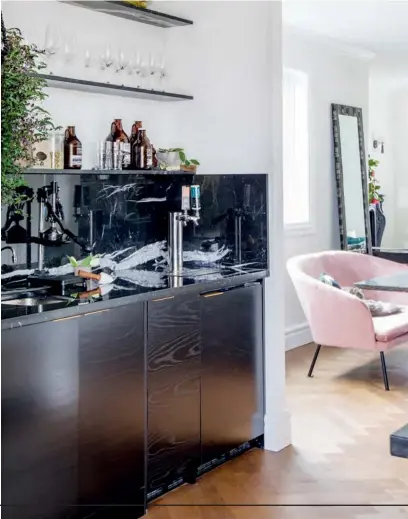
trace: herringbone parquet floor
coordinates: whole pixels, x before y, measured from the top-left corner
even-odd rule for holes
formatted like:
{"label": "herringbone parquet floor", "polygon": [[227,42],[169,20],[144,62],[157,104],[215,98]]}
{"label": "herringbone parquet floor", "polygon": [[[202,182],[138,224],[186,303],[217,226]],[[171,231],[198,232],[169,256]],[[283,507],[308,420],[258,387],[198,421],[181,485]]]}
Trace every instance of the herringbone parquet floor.
{"label": "herringbone parquet floor", "polygon": [[[315,370],[315,377],[309,380],[306,375],[314,349],[313,344],[287,352],[287,385],[288,403],[292,416],[292,446],[278,453],[254,450],[230,462],[201,478],[196,485],[183,486],[150,505],[148,519],[408,519],[408,460],[391,457],[389,453],[389,434],[408,422],[408,346],[400,347],[386,354],[391,392],[384,391],[378,354],[332,348],[322,348]],[[250,505],[280,505],[268,507]]]}

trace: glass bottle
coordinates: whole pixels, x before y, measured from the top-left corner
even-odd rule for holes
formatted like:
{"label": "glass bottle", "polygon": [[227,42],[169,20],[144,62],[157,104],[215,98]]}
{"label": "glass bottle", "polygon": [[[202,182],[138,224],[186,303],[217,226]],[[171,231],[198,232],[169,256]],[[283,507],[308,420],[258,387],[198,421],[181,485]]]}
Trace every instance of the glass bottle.
{"label": "glass bottle", "polygon": [[[129,139],[127,135],[124,131],[122,125],[122,119],[115,119],[111,125],[111,131],[106,140],[106,141],[119,144],[118,150],[119,149],[121,153],[122,169],[129,169],[131,160],[130,153],[130,146]],[[114,153],[116,147],[112,146],[112,153]]]}
{"label": "glass bottle", "polygon": [[134,121],[136,122],[132,125],[130,141],[131,155],[131,167],[135,169],[135,158],[134,147],[137,140],[139,129],[143,127],[142,121]]}
{"label": "glass bottle", "polygon": [[68,126],[65,131],[64,146],[64,169],[82,169],[82,147],[81,143],[77,137],[75,131],[75,126]]}
{"label": "glass bottle", "polygon": [[137,135],[137,139],[134,146],[135,168],[138,169],[151,169],[152,165],[152,146],[146,134],[146,129],[140,128]]}

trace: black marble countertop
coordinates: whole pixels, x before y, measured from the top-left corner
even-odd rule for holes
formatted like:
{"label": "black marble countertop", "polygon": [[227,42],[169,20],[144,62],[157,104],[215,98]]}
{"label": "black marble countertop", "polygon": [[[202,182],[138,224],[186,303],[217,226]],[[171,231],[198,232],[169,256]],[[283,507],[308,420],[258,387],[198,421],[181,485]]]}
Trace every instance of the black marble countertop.
{"label": "black marble countertop", "polygon": [[[208,267],[188,272],[182,276],[176,276],[157,273],[158,283],[144,284],[139,284],[122,279],[116,281],[111,285],[102,286],[102,294],[81,299],[77,297],[71,301],[62,301],[56,304],[28,307],[2,303],[1,307],[2,331],[14,328],[53,320],[130,304],[151,299],[157,297],[166,297],[177,294],[197,292],[201,293],[251,282],[267,277],[269,273],[265,267],[258,265],[248,266],[243,269],[236,269],[232,267],[224,267],[218,270]],[[95,289],[98,285],[93,285],[89,289]]]}

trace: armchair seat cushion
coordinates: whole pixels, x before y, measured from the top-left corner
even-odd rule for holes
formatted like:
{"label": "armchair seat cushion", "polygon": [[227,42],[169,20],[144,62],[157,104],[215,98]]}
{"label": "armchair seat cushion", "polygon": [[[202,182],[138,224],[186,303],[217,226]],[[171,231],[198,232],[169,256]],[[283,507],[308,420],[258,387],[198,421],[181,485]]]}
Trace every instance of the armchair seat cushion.
{"label": "armchair seat cushion", "polygon": [[380,342],[389,342],[407,333],[408,333],[408,307],[404,306],[402,312],[395,314],[373,318],[373,321],[376,340]]}

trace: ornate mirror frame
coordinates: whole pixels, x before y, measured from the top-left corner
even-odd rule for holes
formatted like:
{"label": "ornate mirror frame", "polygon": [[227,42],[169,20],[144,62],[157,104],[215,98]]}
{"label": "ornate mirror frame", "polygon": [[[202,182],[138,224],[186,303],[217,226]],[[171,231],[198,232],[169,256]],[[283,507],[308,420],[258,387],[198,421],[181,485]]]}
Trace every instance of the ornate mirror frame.
{"label": "ornate mirror frame", "polygon": [[350,106],[338,104],[332,104],[332,120],[333,134],[335,175],[336,181],[338,208],[339,222],[341,249],[348,250],[347,237],[347,228],[345,210],[345,204],[343,174],[342,153],[341,149],[340,130],[339,115],[345,115],[357,118],[359,146],[360,165],[364,212],[365,228],[366,248],[365,253],[372,254],[372,246],[370,225],[368,197],[368,184],[365,149],[362,109]]}

